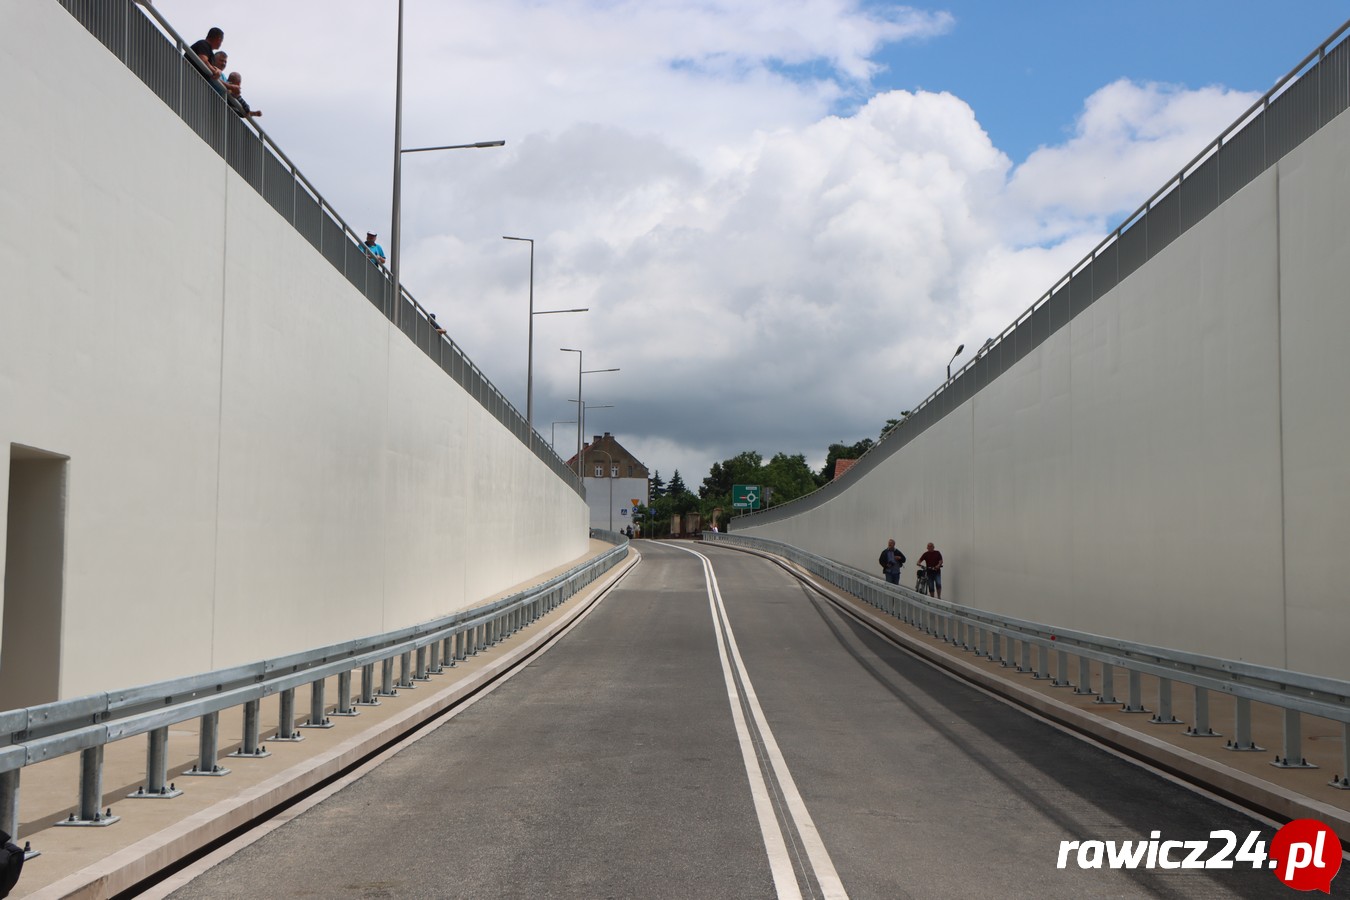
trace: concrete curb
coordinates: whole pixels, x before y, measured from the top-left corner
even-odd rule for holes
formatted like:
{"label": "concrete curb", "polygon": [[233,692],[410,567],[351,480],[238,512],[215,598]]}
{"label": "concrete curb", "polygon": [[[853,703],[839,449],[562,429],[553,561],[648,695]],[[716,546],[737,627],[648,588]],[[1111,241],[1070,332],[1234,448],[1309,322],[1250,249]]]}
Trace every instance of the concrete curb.
{"label": "concrete curb", "polygon": [[187,817],[173,825],[110,856],[27,895],[42,900],[70,897],[83,898],[108,898],[130,888],[327,781],[450,708],[541,647],[598,602],[602,595],[640,560],[640,554],[630,553],[626,560],[561,607],[562,615],[541,621],[542,629],[486,666],[455,681],[396,716],[366,730],[238,794]]}

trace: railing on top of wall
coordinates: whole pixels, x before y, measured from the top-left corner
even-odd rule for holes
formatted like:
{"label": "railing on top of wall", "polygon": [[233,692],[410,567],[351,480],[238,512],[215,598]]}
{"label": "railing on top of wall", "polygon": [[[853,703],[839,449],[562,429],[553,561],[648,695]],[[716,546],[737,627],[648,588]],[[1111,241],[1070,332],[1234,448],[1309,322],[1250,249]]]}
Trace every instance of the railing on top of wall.
{"label": "railing on top of wall", "polygon": [[[142,6],[130,0],[59,0],[60,4],[173,110],[357,289],[428,356],[579,494],[584,494],[583,482],[449,337],[437,334],[425,311],[401,285],[397,293],[387,270],[365,255],[361,240],[253,118],[241,118],[198,72],[186,43],[152,5]],[[395,315],[395,302],[401,305],[401,315]]]}
{"label": "railing on top of wall", "polygon": [[[1009,617],[932,598],[782,542],[753,537],[704,532],[703,541],[759,551],[786,559],[846,592],[917,629],[993,662],[1075,690],[1075,694],[1093,694],[1103,703],[1122,703],[1114,695],[1114,669],[1123,669],[1127,683],[1126,712],[1149,713],[1143,704],[1141,674],[1159,679],[1152,723],[1183,724],[1172,715],[1172,683],[1180,682],[1194,687],[1195,720],[1185,731],[1190,737],[1218,737],[1209,724],[1209,696],[1211,692],[1233,697],[1235,733],[1226,746],[1233,751],[1262,751],[1253,740],[1251,702],[1259,702],[1282,709],[1283,754],[1276,754],[1274,765],[1281,768],[1311,768],[1302,755],[1301,715],[1306,713],[1342,723],[1342,763],[1327,787],[1350,791],[1350,682],[1249,663],[1099,636]],[[1092,661],[1101,665],[1100,689],[1092,688]],[[1077,681],[1070,683],[1070,655],[1077,657]],[[1050,655],[1057,657],[1052,677]]]}
{"label": "railing on top of wall", "polygon": [[846,475],[799,499],[734,519],[740,528],[768,524],[814,509],[841,492],[973,396],[1237,192],[1350,106],[1350,41],[1344,40],[1350,28],[1348,20],[1245,112],[1035,302],[922,402],[851,467]]}
{"label": "railing on top of wall", "polygon": [[[551,612],[622,561],[628,553],[628,540],[620,535],[596,531],[595,537],[617,544],[612,549],[540,585],[493,602],[418,625],[271,659],[123,690],[100,693],[0,713],[0,828],[14,836],[19,832],[20,773],[25,766],[72,753],[81,753],[78,808],[61,825],[110,825],[119,819],[101,808],[103,748],[110,743],[144,734],[148,736],[146,782],[133,797],[170,798],[182,793],[168,778],[167,743],[169,727],[200,718],[199,757],[187,775],[223,775],[229,772],[219,764],[219,714],[243,706],[243,731],[240,749],[229,757],[260,758],[268,755],[261,735],[260,700],[279,694],[278,732],[272,740],[296,741],[295,690],[310,685],[308,727],[331,727],[330,716],[354,716],[354,706],[371,705],[438,672],[499,642]],[[325,702],[325,681],[337,675],[337,704]],[[358,669],[363,673],[358,698],[352,699],[352,672]],[[400,659],[400,679],[394,681],[394,659]]]}

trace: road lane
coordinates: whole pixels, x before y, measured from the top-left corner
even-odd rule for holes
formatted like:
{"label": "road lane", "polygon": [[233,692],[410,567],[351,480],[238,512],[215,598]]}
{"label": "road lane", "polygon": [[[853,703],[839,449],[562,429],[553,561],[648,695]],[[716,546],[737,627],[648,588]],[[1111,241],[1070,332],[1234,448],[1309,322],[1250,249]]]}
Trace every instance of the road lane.
{"label": "road lane", "polygon": [[1288,890],[1270,873],[1244,867],[1227,872],[1196,870],[1119,872],[1054,868],[1060,840],[1147,840],[1154,829],[1179,840],[1206,838],[1211,830],[1273,833],[1262,824],[1031,717],[926,665],[843,614],[768,560],[733,550],[699,546],[715,567],[731,622],[770,724],[851,897],[966,897],[996,893],[1045,897],[1288,897]]}
{"label": "road lane", "polygon": [[699,561],[669,548],[643,544],[644,560],[577,628],[508,683],[368,775],[176,892],[173,897],[300,896],[423,897],[773,897],[772,881],[732,723]]}
{"label": "road lane", "polygon": [[[788,790],[792,785],[839,878],[836,896],[952,898],[995,894],[1046,897],[1285,897],[1288,891],[1268,872],[1057,870],[1055,861],[1060,840],[1141,840],[1160,828],[1167,838],[1193,839],[1225,827],[1243,836],[1260,824],[1022,713],[927,666],[847,617],[770,562],[725,548],[638,542],[644,561],[574,630],[509,682],[377,769],[174,894],[183,898],[285,893],[300,896],[423,897],[773,897],[775,883],[746,767],[758,765],[804,897],[825,893]],[[690,550],[710,559],[725,610],[724,671],[703,564]],[[747,724],[752,750],[737,742],[735,708]],[[769,760],[776,743],[783,769]]]}

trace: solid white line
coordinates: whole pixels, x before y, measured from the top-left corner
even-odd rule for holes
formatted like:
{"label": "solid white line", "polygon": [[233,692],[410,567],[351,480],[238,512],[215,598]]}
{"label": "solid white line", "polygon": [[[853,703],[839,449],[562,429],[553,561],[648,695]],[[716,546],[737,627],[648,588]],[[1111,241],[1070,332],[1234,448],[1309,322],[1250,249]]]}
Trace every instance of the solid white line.
{"label": "solid white line", "polygon": [[801,900],[802,894],[792,862],[744,716],[740,696],[725,648],[722,623],[718,614],[710,580],[711,572],[704,558],[705,584],[714,626],[718,651],[732,715],[759,825],[764,842],[777,897],[783,900]]}
{"label": "solid white line", "polygon": [[703,560],[715,622],[724,623],[727,641],[748,704],[794,825],[798,833],[823,896],[829,900],[847,900],[847,894],[812,818],[807,809],[759,702],[734,636],[711,561],[699,552],[679,547]]}

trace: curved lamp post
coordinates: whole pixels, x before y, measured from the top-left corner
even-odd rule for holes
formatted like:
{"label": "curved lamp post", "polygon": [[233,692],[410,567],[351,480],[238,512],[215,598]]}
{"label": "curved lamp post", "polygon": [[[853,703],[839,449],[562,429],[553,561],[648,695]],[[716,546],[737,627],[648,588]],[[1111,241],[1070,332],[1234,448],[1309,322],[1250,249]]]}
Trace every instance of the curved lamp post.
{"label": "curved lamp post", "polygon": [[964,351],[964,345],[962,342],[958,347],[952,358],[949,361],[947,365],[947,381],[950,382],[951,378],[951,363]]}

